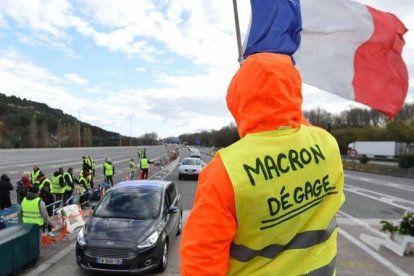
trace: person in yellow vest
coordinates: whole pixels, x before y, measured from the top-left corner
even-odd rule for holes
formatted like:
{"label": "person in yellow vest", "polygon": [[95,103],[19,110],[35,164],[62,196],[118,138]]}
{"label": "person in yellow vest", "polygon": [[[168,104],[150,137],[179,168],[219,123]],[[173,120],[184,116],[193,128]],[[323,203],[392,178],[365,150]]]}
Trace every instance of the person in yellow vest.
{"label": "person in yellow vest", "polygon": [[63,178],[65,182],[65,185],[64,190],[65,188],[64,197],[64,205],[68,205],[73,204],[74,200],[73,201],[73,196],[74,184],[78,181],[76,180],[73,174],[73,168],[71,167],[66,170],[68,171],[63,174]]}
{"label": "person in yellow vest", "polygon": [[33,165],[32,168],[31,175],[30,180],[31,178],[31,184],[33,184],[38,181],[38,179],[42,173],[38,166],[37,165]]}
{"label": "person in yellow vest", "polygon": [[105,178],[105,182],[109,182],[111,185],[112,188],[113,184],[113,176],[115,173],[115,168],[110,158],[106,158],[104,163],[103,166],[103,173]]}
{"label": "person in yellow vest", "polygon": [[78,183],[77,190],[80,196],[79,204],[80,204],[82,208],[86,207],[87,204],[89,199],[89,192],[91,189],[89,178],[89,170],[85,170],[81,172]]}
{"label": "person in yellow vest", "polygon": [[146,153],[144,152],[142,157],[140,161],[141,177],[143,179],[147,179],[148,177],[149,164],[152,163],[146,156]]}
{"label": "person in yellow vest", "polygon": [[63,198],[64,196],[66,183],[65,182],[63,176],[64,171],[63,168],[59,168],[58,171],[55,171],[52,177],[52,192],[55,197],[55,201],[57,202],[59,201],[61,202],[57,204],[56,203],[55,208],[57,208],[63,205]]}
{"label": "person in yellow vest", "polygon": [[186,223],[180,245],[181,275],[334,275],[337,252],[337,238],[338,232],[335,215],[345,200],[343,188],[344,176],[339,148],[336,139],[323,129],[310,125],[302,114],[301,76],[288,55],[269,53],[258,53],[248,57],[233,78],[227,91],[227,105],[236,122],[241,140],[219,151],[200,174],[193,208]]}
{"label": "person in yellow vest", "polygon": [[[40,175],[38,180],[39,184],[38,186],[40,193],[40,198],[45,202],[47,211],[49,216],[52,216],[54,207],[53,204],[55,202],[55,198],[52,192],[51,191],[52,187],[52,183],[45,175],[41,174]],[[32,186],[36,186],[38,185],[34,185]]]}
{"label": "person in yellow vest", "polygon": [[[20,222],[29,224],[33,224],[38,225],[39,229],[45,226],[48,226],[50,230],[54,227],[53,223],[50,219],[47,212],[44,201],[39,197],[39,186],[31,186],[28,191],[27,195],[23,200],[19,208],[17,216]],[[38,232],[41,234],[41,231]]]}
{"label": "person in yellow vest", "polygon": [[134,180],[136,172],[136,165],[133,158],[132,157],[129,164],[130,180]]}
{"label": "person in yellow vest", "polygon": [[88,158],[90,161],[92,173],[91,172],[92,179],[92,181],[95,176],[96,164],[96,163],[94,159],[90,156],[88,156]]}

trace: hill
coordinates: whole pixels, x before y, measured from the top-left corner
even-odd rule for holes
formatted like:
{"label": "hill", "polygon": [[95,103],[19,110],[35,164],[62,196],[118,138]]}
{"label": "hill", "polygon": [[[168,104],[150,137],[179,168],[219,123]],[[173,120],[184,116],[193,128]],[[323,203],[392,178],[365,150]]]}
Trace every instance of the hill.
{"label": "hill", "polygon": [[45,104],[19,98],[14,96],[10,96],[0,93],[0,148],[66,147],[89,146],[115,146],[120,144],[120,134],[113,132],[107,131],[101,128],[83,122],[79,122],[77,118],[64,113],[60,110],[51,108]]}

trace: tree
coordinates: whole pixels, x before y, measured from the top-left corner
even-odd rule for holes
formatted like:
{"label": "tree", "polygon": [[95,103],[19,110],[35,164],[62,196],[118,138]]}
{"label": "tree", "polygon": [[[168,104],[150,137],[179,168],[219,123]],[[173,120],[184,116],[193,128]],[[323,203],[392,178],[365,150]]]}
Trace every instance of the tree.
{"label": "tree", "polygon": [[3,142],[6,127],[5,126],[4,122],[0,120],[0,147],[3,147],[4,140]]}
{"label": "tree", "polygon": [[29,142],[28,146],[33,148],[37,147],[38,143],[38,139],[37,118],[35,113],[34,113],[31,119],[31,121],[29,125]]}
{"label": "tree", "polygon": [[41,124],[40,131],[40,147],[48,147],[49,145],[49,130],[47,121],[43,121]]}

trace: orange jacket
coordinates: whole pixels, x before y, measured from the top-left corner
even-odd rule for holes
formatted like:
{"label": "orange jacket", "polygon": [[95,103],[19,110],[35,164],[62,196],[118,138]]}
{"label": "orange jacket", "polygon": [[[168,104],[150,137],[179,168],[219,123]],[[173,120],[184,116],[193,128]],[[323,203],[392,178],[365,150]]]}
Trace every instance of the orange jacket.
{"label": "orange jacket", "polygon": [[[237,124],[240,137],[244,137],[246,134],[272,130],[285,126],[296,128],[301,124],[308,124],[303,117],[302,112],[301,78],[299,73],[293,65],[289,56],[269,53],[261,53],[249,56],[234,77],[228,89],[227,98],[227,105]],[[194,205],[184,229],[180,247],[181,275],[227,275],[230,246],[237,227],[234,193],[232,184],[219,155],[217,153],[200,175]]]}

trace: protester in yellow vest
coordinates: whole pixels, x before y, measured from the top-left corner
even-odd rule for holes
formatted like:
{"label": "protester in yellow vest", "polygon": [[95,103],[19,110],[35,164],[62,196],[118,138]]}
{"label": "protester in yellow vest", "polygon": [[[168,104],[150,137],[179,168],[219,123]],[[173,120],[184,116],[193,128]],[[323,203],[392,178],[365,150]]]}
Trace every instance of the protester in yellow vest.
{"label": "protester in yellow vest", "polygon": [[79,177],[78,185],[77,185],[76,189],[80,197],[79,204],[80,204],[82,208],[86,207],[87,203],[89,200],[89,192],[91,189],[91,187],[89,179],[89,174],[90,176],[89,170],[86,170],[82,171]]}
{"label": "protester in yellow vest", "polygon": [[59,201],[61,202],[56,205],[55,204],[55,208],[59,208],[57,207],[62,206],[64,197],[65,189],[65,182],[63,176],[64,171],[63,168],[59,168],[59,170],[54,172],[53,176],[52,177],[52,192],[55,197],[55,201],[57,202]]}
{"label": "protester in yellow vest", "polygon": [[39,187],[35,186],[30,187],[26,196],[23,200],[18,211],[18,218],[20,222],[31,224],[35,224],[39,226],[39,228],[44,226],[44,224],[47,224],[53,228],[53,224],[50,220],[46,209],[44,201],[39,197]]}
{"label": "protester in yellow vest", "polygon": [[68,205],[73,204],[74,200],[73,199],[73,195],[74,185],[77,181],[78,180],[74,178],[73,172],[73,168],[71,167],[66,170],[68,171],[63,174],[63,178],[65,182],[64,205],[70,204]]}
{"label": "protester in yellow vest", "polygon": [[40,174],[42,174],[41,170],[39,169],[37,165],[33,165],[31,173],[31,184],[33,184],[38,181],[38,180],[40,176]]}
{"label": "protester in yellow vest", "polygon": [[200,175],[194,205],[183,232],[180,250],[181,275],[334,275],[337,252],[337,227],[334,216],[346,199],[343,190],[344,178],[341,157],[336,140],[327,131],[307,123],[302,113],[301,77],[290,56],[270,53],[257,53],[247,58],[231,81],[227,95],[227,105],[236,122],[241,140],[217,153]]}
{"label": "protester in yellow vest", "polygon": [[88,159],[90,160],[92,172],[91,174],[92,178],[92,181],[95,176],[96,164],[96,163],[94,159],[90,156],[88,156]]}
{"label": "protester in yellow vest", "polygon": [[146,156],[146,153],[144,152],[141,160],[140,160],[141,178],[143,179],[147,179],[148,177],[149,164],[152,163]]}
{"label": "protester in yellow vest", "polygon": [[113,184],[113,176],[115,173],[115,168],[110,158],[106,158],[104,163],[103,166],[103,172],[105,179],[106,182],[110,182],[112,188]]}

